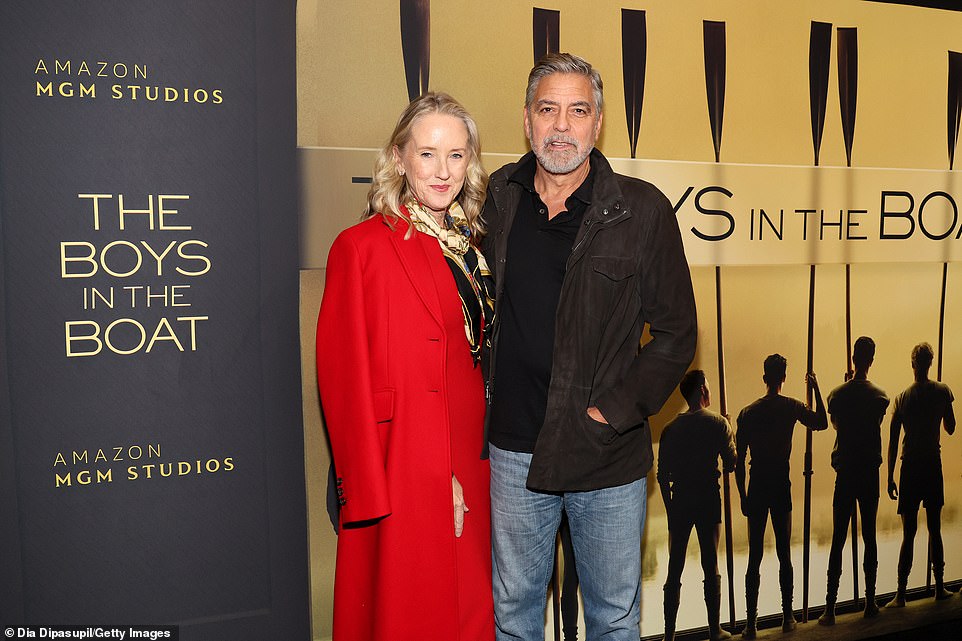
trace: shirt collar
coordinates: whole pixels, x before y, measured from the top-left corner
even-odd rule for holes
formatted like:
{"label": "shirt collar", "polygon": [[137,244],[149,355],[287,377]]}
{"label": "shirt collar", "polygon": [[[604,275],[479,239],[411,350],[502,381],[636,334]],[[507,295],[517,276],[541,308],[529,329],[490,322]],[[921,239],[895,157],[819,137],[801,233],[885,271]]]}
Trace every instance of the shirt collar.
{"label": "shirt collar", "polygon": [[[534,178],[536,172],[537,160],[535,154],[529,154],[521,160],[519,165],[509,178],[509,182],[514,182],[520,185],[528,192],[535,193]],[[594,182],[597,171],[597,166],[596,162],[590,162],[588,175],[569,198],[576,198],[586,205],[590,205]]]}

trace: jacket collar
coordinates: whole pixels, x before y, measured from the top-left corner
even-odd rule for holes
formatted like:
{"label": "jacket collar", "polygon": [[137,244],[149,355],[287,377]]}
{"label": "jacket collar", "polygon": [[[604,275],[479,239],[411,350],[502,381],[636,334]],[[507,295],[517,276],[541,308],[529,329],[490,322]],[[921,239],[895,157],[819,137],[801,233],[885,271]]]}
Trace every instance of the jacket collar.
{"label": "jacket collar", "polygon": [[[624,198],[616,179],[616,175],[606,158],[596,147],[590,153],[590,160],[592,164],[592,170],[596,172],[591,197],[591,203],[585,215],[595,222],[606,223],[619,219],[627,213],[624,203]],[[525,169],[528,163],[538,162],[530,150],[519,161],[505,166],[502,171],[500,176],[496,176],[493,182],[502,183],[502,188],[510,182],[521,183],[520,178],[517,174]]]}

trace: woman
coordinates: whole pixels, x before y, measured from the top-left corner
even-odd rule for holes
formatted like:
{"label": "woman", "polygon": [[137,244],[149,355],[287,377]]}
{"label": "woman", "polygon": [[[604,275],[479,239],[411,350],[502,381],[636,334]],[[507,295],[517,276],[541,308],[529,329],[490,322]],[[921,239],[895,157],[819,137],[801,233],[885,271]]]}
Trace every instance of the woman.
{"label": "woman", "polygon": [[341,508],[334,597],[334,641],[379,640],[493,640],[488,462],[480,459],[485,401],[478,357],[492,313],[486,264],[474,245],[482,230],[480,216],[487,180],[479,159],[480,147],[475,122],[459,103],[444,93],[427,93],[411,103],[402,114],[391,138],[377,158],[364,221],[342,232],[331,247],[317,333],[318,384],[337,473],[337,491]]}

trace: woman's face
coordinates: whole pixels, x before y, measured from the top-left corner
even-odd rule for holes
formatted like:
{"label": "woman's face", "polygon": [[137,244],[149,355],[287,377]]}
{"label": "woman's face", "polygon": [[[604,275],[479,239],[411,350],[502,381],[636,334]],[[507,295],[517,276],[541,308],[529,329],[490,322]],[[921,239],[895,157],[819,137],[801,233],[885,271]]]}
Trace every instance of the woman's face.
{"label": "woman's face", "polygon": [[394,147],[394,157],[411,190],[419,202],[435,214],[443,215],[462,189],[468,164],[469,149],[467,128],[460,118],[446,114],[433,113],[422,116],[411,127],[411,136],[404,148]]}

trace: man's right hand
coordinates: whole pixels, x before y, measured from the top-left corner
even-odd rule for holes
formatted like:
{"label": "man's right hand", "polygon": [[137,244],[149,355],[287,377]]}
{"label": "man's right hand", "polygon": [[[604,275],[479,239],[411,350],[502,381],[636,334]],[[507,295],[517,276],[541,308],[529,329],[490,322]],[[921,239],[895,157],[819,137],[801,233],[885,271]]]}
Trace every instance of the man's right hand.
{"label": "man's right hand", "polygon": [[898,492],[896,483],[893,479],[889,479],[888,484],[888,494],[891,500],[897,500],[898,496]]}

